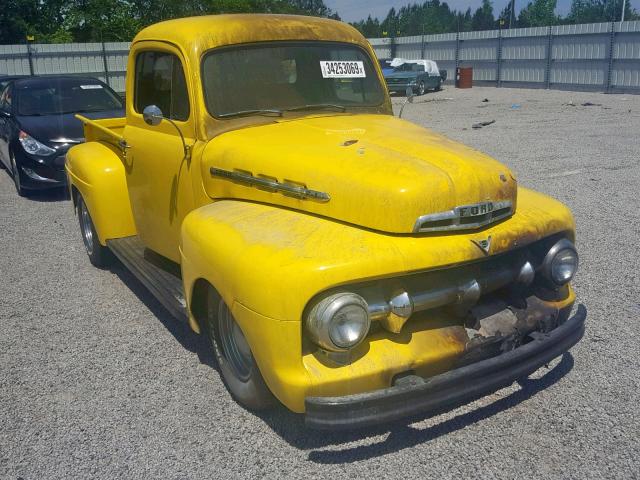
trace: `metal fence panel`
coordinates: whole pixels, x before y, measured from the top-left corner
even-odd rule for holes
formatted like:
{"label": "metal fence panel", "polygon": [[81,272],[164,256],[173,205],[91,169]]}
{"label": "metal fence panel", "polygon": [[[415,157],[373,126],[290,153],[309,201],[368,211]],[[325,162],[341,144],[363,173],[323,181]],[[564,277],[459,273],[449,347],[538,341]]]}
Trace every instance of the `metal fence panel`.
{"label": "metal fence panel", "polygon": [[456,42],[454,41],[435,42],[431,43],[425,43],[424,52],[424,57],[435,61],[439,64],[448,61],[453,61],[455,64],[456,54]]}
{"label": "metal fence panel", "polygon": [[609,43],[609,35],[604,35],[590,36],[567,36],[554,39],[552,50],[552,58],[555,60],[575,60],[582,59],[586,60],[599,59],[603,59],[607,58]]}
{"label": "metal fence panel", "polygon": [[[369,42],[379,58],[400,57],[410,59],[428,58],[437,61],[440,68],[448,70],[448,81],[454,81],[456,66],[471,66],[474,70],[474,81],[493,83],[498,86],[540,85],[549,88],[574,88],[610,91],[622,90],[640,93],[640,21],[557,26],[440,34],[394,38],[370,38]],[[114,42],[110,43],[9,45],[0,45],[0,75],[21,75],[54,73],[91,75],[103,79],[119,92],[124,92],[129,42]]]}
{"label": "metal fence panel", "polygon": [[505,60],[546,60],[548,40],[546,37],[520,37],[504,38],[502,41],[502,59]]}
{"label": "metal fence panel", "polygon": [[604,85],[606,73],[606,64],[603,62],[568,61],[554,65],[551,70],[551,78],[550,80],[552,84],[571,85],[596,86],[600,86]]}
{"label": "metal fence panel", "polygon": [[424,58],[436,60],[441,68],[449,70],[448,80],[454,80],[456,66],[471,66],[474,70],[473,75],[474,81],[494,83],[498,86],[536,85],[550,88],[603,90],[607,92],[622,90],[640,94],[640,21],[626,22],[570,25],[470,32],[387,39],[371,39],[377,54],[383,53],[385,57]]}

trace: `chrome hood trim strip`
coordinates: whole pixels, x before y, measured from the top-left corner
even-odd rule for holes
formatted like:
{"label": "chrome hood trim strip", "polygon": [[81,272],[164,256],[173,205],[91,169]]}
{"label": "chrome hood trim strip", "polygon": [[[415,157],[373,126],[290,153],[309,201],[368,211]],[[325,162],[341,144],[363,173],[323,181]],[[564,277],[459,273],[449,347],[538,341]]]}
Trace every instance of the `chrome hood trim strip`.
{"label": "chrome hood trim strip", "polygon": [[309,199],[324,203],[330,200],[329,194],[319,191],[309,189],[291,184],[281,182],[267,178],[253,176],[252,174],[248,173],[233,171],[229,171],[213,167],[210,170],[211,175],[217,177],[255,187],[278,192],[288,196],[303,199]]}

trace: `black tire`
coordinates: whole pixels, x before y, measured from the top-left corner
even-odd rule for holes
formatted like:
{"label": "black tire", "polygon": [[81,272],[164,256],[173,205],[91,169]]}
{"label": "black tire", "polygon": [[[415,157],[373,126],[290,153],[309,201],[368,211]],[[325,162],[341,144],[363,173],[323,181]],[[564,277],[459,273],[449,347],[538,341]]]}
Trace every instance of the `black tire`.
{"label": "black tire", "polygon": [[27,195],[22,185],[19,172],[19,168],[16,162],[15,157],[12,151],[9,151],[10,162],[11,166],[11,171],[12,177],[14,181],[14,185],[19,196],[24,197]]}
{"label": "black tire", "polygon": [[433,88],[435,89],[433,90],[437,92],[442,90],[442,81],[439,81],[435,88]]}
{"label": "black tire", "polygon": [[424,95],[426,91],[426,87],[424,81],[421,81],[419,84],[417,92],[417,95],[420,96]]}
{"label": "black tire", "polygon": [[101,268],[105,268],[112,264],[114,259],[112,252],[106,247],[100,244],[95,228],[88,210],[83,198],[79,194],[77,202],[77,212],[81,235],[89,258],[92,264],[96,267]]}
{"label": "black tire", "polygon": [[275,399],[266,385],[252,354],[249,346],[240,328],[226,304],[213,288],[209,288],[207,300],[207,313],[205,330],[217,361],[222,379],[227,389],[235,400],[247,409],[257,411],[272,407],[275,403]]}

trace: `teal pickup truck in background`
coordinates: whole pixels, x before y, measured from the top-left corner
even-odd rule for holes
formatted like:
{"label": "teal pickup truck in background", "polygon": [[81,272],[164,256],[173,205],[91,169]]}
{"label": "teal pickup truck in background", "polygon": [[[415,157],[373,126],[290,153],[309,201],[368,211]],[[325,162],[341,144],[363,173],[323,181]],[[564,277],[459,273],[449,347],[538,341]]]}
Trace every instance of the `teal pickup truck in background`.
{"label": "teal pickup truck in background", "polygon": [[428,90],[438,91],[447,77],[447,70],[439,70],[435,61],[427,60],[408,60],[396,58],[386,62],[386,66],[383,70],[384,77],[388,88],[391,93],[405,92],[407,87],[411,87],[417,95],[422,95]]}

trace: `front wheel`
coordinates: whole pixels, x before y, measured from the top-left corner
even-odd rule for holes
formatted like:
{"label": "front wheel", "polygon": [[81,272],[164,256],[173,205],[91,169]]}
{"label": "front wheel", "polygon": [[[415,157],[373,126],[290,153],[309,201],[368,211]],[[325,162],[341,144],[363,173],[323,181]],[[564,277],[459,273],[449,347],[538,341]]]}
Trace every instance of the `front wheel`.
{"label": "front wheel", "polygon": [[19,172],[19,168],[17,165],[14,154],[10,150],[9,155],[10,157],[11,171],[14,182],[15,188],[18,195],[23,197],[27,195],[22,185]]}
{"label": "front wheel", "polygon": [[78,196],[77,211],[80,229],[82,237],[87,253],[92,264],[99,268],[104,268],[110,265],[113,261],[113,256],[110,250],[106,247],[100,244],[95,228],[85,202],[81,196]]}
{"label": "front wheel", "polygon": [[267,387],[255,361],[248,343],[240,327],[235,320],[230,310],[226,304],[213,289],[210,289],[207,300],[207,319],[206,332],[217,360],[222,378],[229,392],[243,406],[251,410],[262,410],[273,406],[275,399]]}

